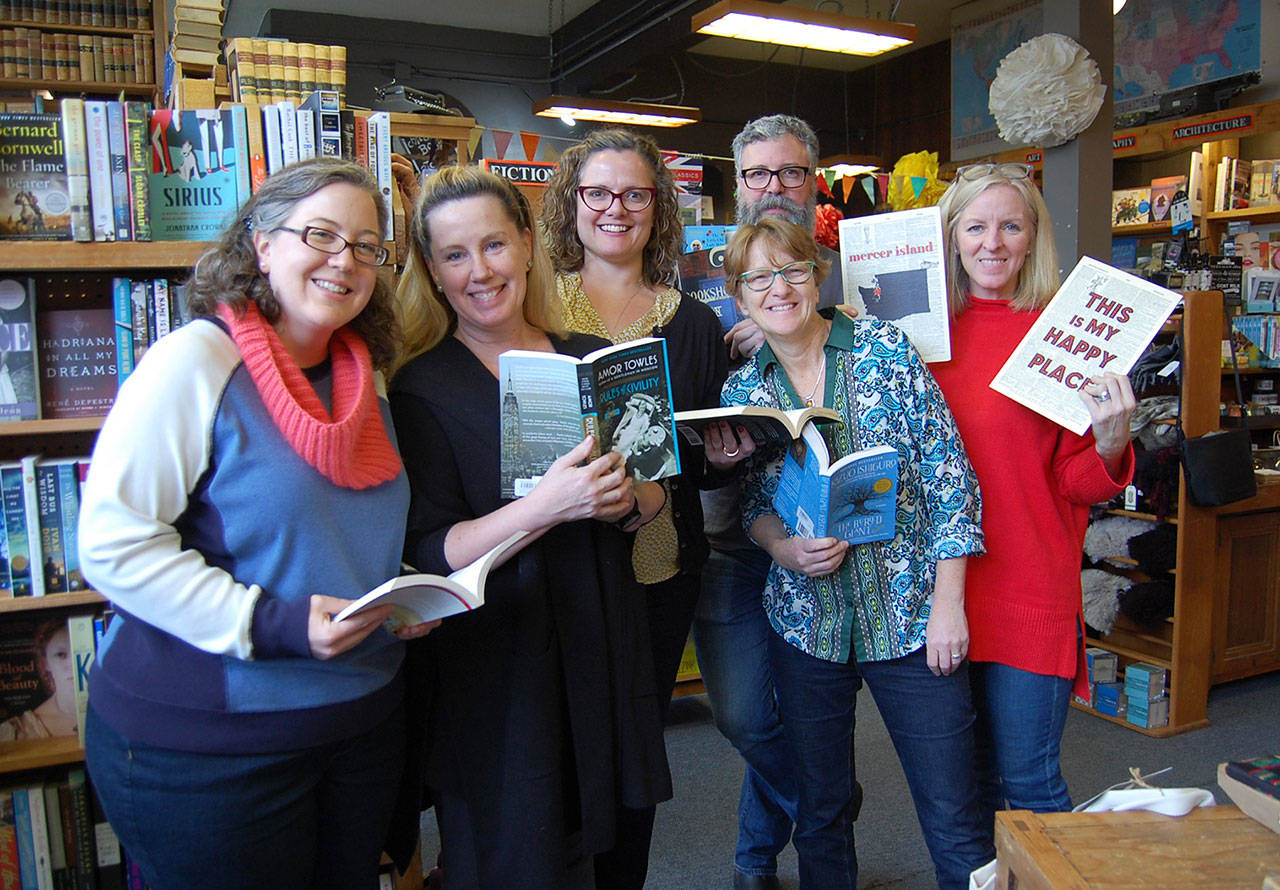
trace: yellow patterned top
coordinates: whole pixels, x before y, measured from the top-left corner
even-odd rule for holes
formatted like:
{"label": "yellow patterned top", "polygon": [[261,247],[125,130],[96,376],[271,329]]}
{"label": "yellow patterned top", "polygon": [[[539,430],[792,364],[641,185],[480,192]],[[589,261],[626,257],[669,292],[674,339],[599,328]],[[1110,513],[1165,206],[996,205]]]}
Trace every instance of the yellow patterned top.
{"label": "yellow patterned top", "polygon": [[[609,331],[585,293],[579,273],[569,273],[557,276],[557,289],[566,326],[572,332],[597,336],[616,344],[651,335],[654,328],[667,324],[676,312],[682,295],[674,288],[667,288],[657,296],[652,307],[638,319],[616,334]],[[652,584],[667,580],[679,572],[678,540],[668,497],[658,515],[638,530],[633,551],[633,569],[639,583]]]}

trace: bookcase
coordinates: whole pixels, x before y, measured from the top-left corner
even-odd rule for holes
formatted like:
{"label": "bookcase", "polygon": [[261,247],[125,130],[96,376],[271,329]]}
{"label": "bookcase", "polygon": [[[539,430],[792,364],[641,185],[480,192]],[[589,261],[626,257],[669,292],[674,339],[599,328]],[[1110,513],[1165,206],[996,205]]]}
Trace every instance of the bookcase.
{"label": "bookcase", "polygon": [[[1280,481],[1259,475],[1257,496],[1222,508],[1200,508],[1190,503],[1180,478],[1176,512],[1165,520],[1177,526],[1174,615],[1155,630],[1120,619],[1110,633],[1086,642],[1116,653],[1122,665],[1143,660],[1168,670],[1169,721],[1167,726],[1147,730],[1073,702],[1074,706],[1152,736],[1163,737],[1208,725],[1208,693],[1214,684],[1280,669]],[[1201,230],[1203,253],[1220,242],[1231,221],[1280,222],[1280,205],[1212,212],[1213,172],[1221,156],[1249,156],[1247,142],[1280,132],[1280,101],[1254,104],[1114,132],[1115,188],[1146,186],[1154,177],[1188,173],[1192,150],[1201,150],[1205,213],[1195,219]],[[1222,342],[1228,330],[1221,291],[1186,292],[1183,339],[1182,419],[1187,436],[1199,436],[1221,427],[1223,404],[1236,401],[1230,368],[1222,369]],[[1112,234],[1153,240],[1170,237],[1168,221],[1114,229]],[[1034,148],[1017,148],[984,160],[1025,161],[1039,168],[1043,152]],[[1252,421],[1256,442],[1269,441],[1274,432],[1270,422]],[[1280,369],[1249,369],[1246,378],[1267,374],[1280,378]],[[1153,514],[1114,511],[1141,519],[1156,520]]]}
{"label": "bookcase", "polygon": [[[0,31],[23,28],[58,36],[59,41],[68,36],[79,35],[91,38],[127,38],[143,51],[143,58],[135,58],[136,79],[131,83],[95,77],[86,79],[82,77],[78,48],[71,76],[53,77],[31,75],[26,77],[0,76],[0,91],[45,89],[68,94],[88,93],[114,96],[122,92],[134,98],[151,98],[157,95],[168,36],[167,14],[168,0],[132,0],[127,4],[111,0],[90,0],[74,5],[79,22],[72,22],[71,4],[29,3],[6,0],[0,3]],[[6,62],[17,51],[16,47],[5,45]],[[37,13],[47,20],[35,20]]]}

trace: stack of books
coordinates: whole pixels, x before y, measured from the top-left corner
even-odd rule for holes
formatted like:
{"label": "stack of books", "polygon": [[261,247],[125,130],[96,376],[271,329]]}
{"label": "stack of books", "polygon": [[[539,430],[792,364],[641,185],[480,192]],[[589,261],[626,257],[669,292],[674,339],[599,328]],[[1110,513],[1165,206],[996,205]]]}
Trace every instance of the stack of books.
{"label": "stack of books", "polygon": [[173,61],[187,67],[211,69],[217,64],[222,41],[222,27],[224,11],[222,0],[175,0],[173,32],[169,52]]}
{"label": "stack of books", "polygon": [[287,101],[299,103],[316,90],[332,90],[338,93],[340,104],[345,104],[346,76],[346,47],[341,45],[321,45],[273,39],[238,37],[227,41],[225,46],[232,97],[237,102],[266,104]]}

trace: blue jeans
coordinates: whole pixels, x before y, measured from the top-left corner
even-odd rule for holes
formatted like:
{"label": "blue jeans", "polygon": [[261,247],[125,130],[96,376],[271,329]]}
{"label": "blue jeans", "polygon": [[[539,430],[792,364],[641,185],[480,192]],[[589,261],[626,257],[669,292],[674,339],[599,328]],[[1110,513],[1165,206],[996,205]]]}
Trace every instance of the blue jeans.
{"label": "blue jeans", "polygon": [[276,753],[223,755],[186,752],[131,743],[101,720],[91,705],[86,722],[86,760],[94,786],[123,847],[137,863],[152,890],[254,890],[266,887],[294,890],[376,888],[379,858],[385,842],[403,764],[404,716],[400,709],[377,727],[354,738],[300,750]]}
{"label": "blue jeans", "polygon": [[790,842],[797,798],[794,764],[779,720],[768,653],[769,638],[776,636],[764,612],[762,596],[771,559],[762,549],[713,551],[703,571],[702,593],[692,626],[699,666],[718,729],[747,762],[739,803],[739,836],[734,865],[737,870],[748,875],[776,874],[776,855]]}
{"label": "blue jeans", "polygon": [[970,871],[995,858],[991,827],[982,821],[973,769],[973,712],[965,667],[945,678],[928,671],[925,648],[891,661],[838,664],[807,655],[775,634],[769,647],[784,732],[794,749],[798,769],[799,803],[794,843],[798,852],[801,890],[854,890],[858,879],[853,827],[861,802],[853,756],[856,695],[863,682],[870,688],[904,770],[924,837],[934,863],[937,881],[941,890],[965,890]]}
{"label": "blue jeans", "polygon": [[977,773],[985,819],[992,822],[995,811],[1005,807],[1050,812],[1071,810],[1072,804],[1060,767],[1060,748],[1073,680],[1037,674],[998,663],[976,662],[969,667],[974,706],[979,718],[975,734]]}

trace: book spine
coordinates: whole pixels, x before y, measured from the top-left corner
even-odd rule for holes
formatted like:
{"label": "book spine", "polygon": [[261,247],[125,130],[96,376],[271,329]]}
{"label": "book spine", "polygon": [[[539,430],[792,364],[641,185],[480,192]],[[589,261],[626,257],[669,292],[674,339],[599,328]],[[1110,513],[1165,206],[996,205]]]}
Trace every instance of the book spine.
{"label": "book spine", "polygon": [[392,192],[394,185],[391,169],[391,144],[390,115],[387,111],[370,114],[369,123],[371,138],[371,162],[386,211],[387,223],[382,239],[389,241],[394,240],[394,213]]}
{"label": "book spine", "polygon": [[16,788],[11,791],[12,796],[14,825],[16,830],[20,876],[20,887],[24,890],[39,890],[27,788]]}
{"label": "book spine", "polygon": [[91,781],[88,786],[94,833],[95,863],[97,890],[123,890],[128,885],[123,853],[119,840],[102,807]]}
{"label": "book spine", "polygon": [[301,100],[300,52],[298,43],[284,42],[281,47],[283,59],[284,79],[284,100],[295,103]]}
{"label": "book spine", "polygon": [[282,150],[282,166],[290,166],[299,160],[298,140],[295,103],[291,101],[282,101],[276,104],[279,110],[280,129]]}
{"label": "book spine", "polygon": [[40,784],[27,787],[28,808],[30,816],[34,857],[38,890],[53,890],[53,877],[50,859],[50,846],[43,789]]}
{"label": "book spine", "polygon": [[94,241],[115,241],[115,230],[109,128],[106,101],[90,100],[85,102],[85,125],[87,138],[89,183],[93,236]]}
{"label": "book spine", "polygon": [[131,299],[132,311],[131,315],[134,367],[141,360],[150,344],[148,317],[148,300],[150,289],[150,282],[143,280],[132,281]]}
{"label": "book spine", "polygon": [[[7,532],[7,519],[4,512],[2,487],[0,489],[0,599],[10,599],[14,597],[14,591],[11,570],[11,559],[12,555]],[[3,882],[0,882],[0,890],[3,888]]]}
{"label": "book spine", "polygon": [[133,235],[132,213],[129,209],[129,161],[128,138],[125,134],[124,123],[124,103],[114,99],[106,104],[106,143],[110,155],[111,171],[111,211],[115,232],[115,241],[132,241]]}
{"label": "book spine", "polygon": [[245,123],[247,138],[245,149],[247,155],[251,190],[255,192],[260,188],[267,175],[263,118],[263,114],[259,105],[246,107],[246,116]]}
{"label": "book spine", "polygon": [[299,61],[300,101],[312,93],[317,87],[316,46],[309,43],[302,43],[298,45]]}
{"label": "book spine", "polygon": [[151,281],[152,289],[152,309],[151,316],[154,320],[155,336],[157,340],[170,332],[172,328],[170,298],[168,282],[167,278],[156,278]]}
{"label": "book spine", "polygon": [[30,551],[31,595],[35,597],[44,596],[46,591],[44,572],[44,555],[41,548],[40,518],[36,476],[36,466],[38,458],[34,456],[26,456],[21,459],[22,500],[25,513],[26,535]]}
{"label": "book spine", "polygon": [[[65,843],[62,827],[61,807],[56,783],[50,782],[43,785],[42,791],[44,800],[46,820],[46,828],[49,844],[49,861],[55,890],[69,886],[71,876],[67,865]],[[0,880],[0,888],[4,885]]]}
{"label": "book spine", "polygon": [[230,122],[235,154],[234,169],[237,185],[236,194],[237,208],[242,207],[252,195],[250,164],[248,149],[248,109],[243,105],[232,105],[229,110]]}
{"label": "book spine", "polygon": [[91,809],[84,770],[77,768],[68,770],[69,805],[76,857],[77,890],[96,890],[96,878],[94,864],[96,857],[94,848]]}
{"label": "book spine", "polygon": [[296,113],[296,119],[298,138],[299,160],[306,160],[317,156],[317,145],[315,129],[315,116],[310,110],[298,109]]}
{"label": "book spine", "polygon": [[57,489],[57,468],[42,460],[36,463],[35,470],[41,549],[43,555],[45,590],[47,594],[66,592],[65,560],[62,536],[62,525],[60,501]]}
{"label": "book spine", "polygon": [[339,93],[339,104],[345,104],[347,81],[346,69],[347,49],[344,45],[329,45],[329,85]]}
{"label": "book spine", "polygon": [[67,621],[74,672],[77,719],[77,730],[81,747],[86,742],[84,733],[89,691],[88,687],[89,675],[96,653],[95,641],[93,629],[93,616],[88,614],[71,615]]}
{"label": "book spine", "polygon": [[578,367],[580,402],[583,436],[594,436],[594,442],[589,459],[593,460],[601,456],[602,452],[599,424],[598,404],[594,369],[588,364],[580,364]]}
{"label": "book spine", "polygon": [[80,883],[78,872],[79,868],[74,825],[74,816],[69,785],[66,779],[60,779],[57,784],[57,792],[61,822],[61,831],[69,875],[69,880],[66,886],[71,890],[78,890]]}
{"label": "book spine", "polygon": [[341,144],[342,158],[352,162],[356,161],[356,115],[351,109],[341,108],[339,112],[339,117],[341,129]]}
{"label": "book spine", "polygon": [[27,530],[21,465],[15,461],[0,466],[0,488],[3,498],[6,534],[8,546],[12,589],[15,597],[33,596],[30,567],[32,558]]}
{"label": "book spine", "polygon": [[263,127],[263,138],[265,150],[267,171],[269,175],[283,168],[283,148],[280,129],[280,110],[278,105],[262,105]]}
{"label": "book spine", "polygon": [[117,359],[117,379],[121,384],[132,373],[134,366],[134,358],[132,320],[132,283],[130,279],[118,277],[112,279],[112,295],[115,324]]}
{"label": "book spine", "polygon": [[13,808],[12,791],[3,789],[0,793],[0,812],[6,812],[6,816],[0,819],[0,887],[7,889],[21,887],[20,864],[16,826],[12,816]]}
{"label": "book spine", "polygon": [[68,194],[70,201],[71,229],[73,239],[77,241],[93,241],[93,222],[90,207],[87,137],[85,129],[84,99],[64,98],[61,102],[61,108]]}
{"label": "book spine", "polygon": [[69,459],[61,459],[56,462],[58,492],[65,566],[65,586],[68,591],[77,591],[84,590],[86,585],[79,561],[78,544],[78,519],[80,499],[77,461]]}
{"label": "book spine", "polygon": [[149,200],[149,104],[142,101],[131,100],[125,102],[126,138],[130,197],[132,240],[151,241],[151,230]]}

